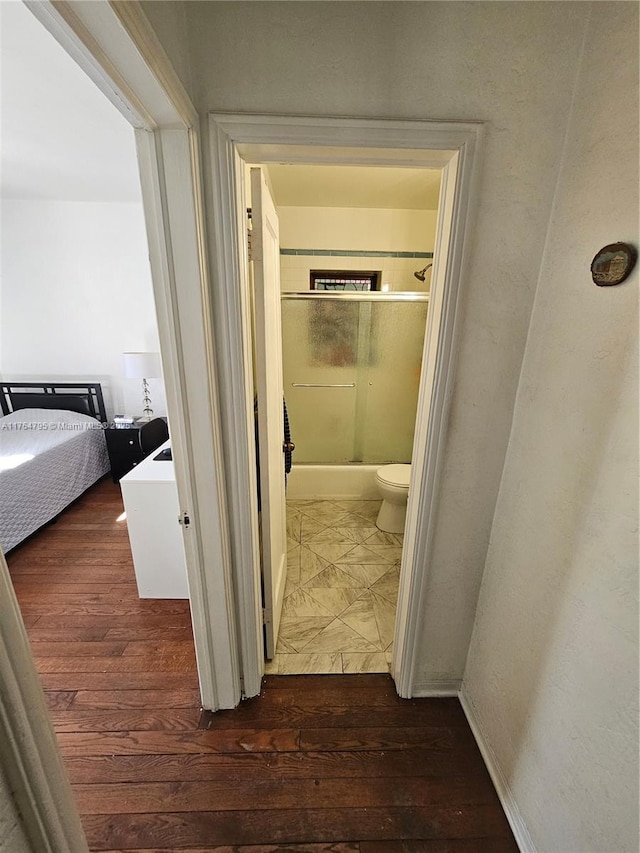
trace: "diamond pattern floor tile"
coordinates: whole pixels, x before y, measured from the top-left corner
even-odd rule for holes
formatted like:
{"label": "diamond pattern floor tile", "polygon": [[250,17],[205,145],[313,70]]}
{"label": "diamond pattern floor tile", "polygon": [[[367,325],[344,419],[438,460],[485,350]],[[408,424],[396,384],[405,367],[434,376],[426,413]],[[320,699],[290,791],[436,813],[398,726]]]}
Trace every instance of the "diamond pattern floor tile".
{"label": "diamond pattern floor tile", "polygon": [[396,607],[398,593],[400,572],[398,566],[393,566],[390,570],[371,586],[371,591],[384,598]]}
{"label": "diamond pattern floor tile", "polygon": [[302,516],[300,524],[300,540],[305,543],[315,535],[326,529],[327,529],[326,525],[307,516]]}
{"label": "diamond pattern floor tile", "polygon": [[381,642],[382,649],[386,649],[393,641],[394,637],[395,625],[396,606],[384,598],[370,591],[373,610]]}
{"label": "diamond pattern floor tile", "polygon": [[[282,620],[280,624],[279,635],[279,642],[280,639],[296,652],[302,651],[303,647],[306,645],[325,629],[331,622],[331,617],[327,618],[323,617],[303,617],[292,620]],[[327,651],[335,651],[335,645]],[[321,649],[324,651],[328,649]]]}
{"label": "diamond pattern floor tile", "polygon": [[336,565],[335,569],[340,569],[351,576],[359,587],[369,588],[386,574],[392,567],[386,564],[348,564]]}
{"label": "diamond pattern floor tile", "polygon": [[338,589],[347,588],[358,589],[363,591],[370,585],[362,581],[362,577],[358,578],[354,576],[353,567],[349,566],[348,572],[334,565],[330,565],[324,570],[309,580],[305,586],[316,588],[321,587],[326,587]]}
{"label": "diamond pattern floor tile", "polygon": [[364,673],[375,673],[386,672],[388,668],[387,652],[357,653],[346,652],[342,654],[342,672],[351,674]]}
{"label": "diamond pattern floor tile", "polygon": [[365,638],[369,642],[378,650],[383,651],[385,646],[382,644],[374,611],[371,593],[367,591],[351,605],[340,615],[340,619],[349,627]]}
{"label": "diamond pattern floor tile", "polygon": [[312,598],[329,611],[336,617],[345,611],[367,590],[354,588],[337,588],[308,586],[304,588]]}
{"label": "diamond pattern floor tile", "polygon": [[333,615],[333,614],[309,594],[306,590],[299,587],[289,596],[283,604],[281,620],[291,622],[302,618],[313,617],[329,617],[327,623]]}
{"label": "diamond pattern floor tile", "polygon": [[372,652],[377,650],[375,645],[369,641],[356,631],[337,618],[333,621],[300,649],[306,653],[317,652],[334,652],[338,649],[342,652]]}
{"label": "diamond pattern floor tile", "polygon": [[394,534],[382,531],[372,527],[371,534],[364,542],[371,547],[381,545],[389,545],[402,547],[403,536],[400,534]]}
{"label": "diamond pattern floor tile", "polygon": [[374,527],[381,501],[309,501],[287,501],[288,573],[280,630],[275,659],[267,664],[267,672],[275,674],[349,672],[388,672],[392,652],[402,537],[380,531]]}
{"label": "diamond pattern floor tile", "polygon": [[401,555],[401,549],[396,546],[378,546],[368,547],[365,545],[356,545],[333,561],[337,564],[393,564]]}
{"label": "diamond pattern floor tile", "polygon": [[[347,553],[351,551],[354,547],[353,541],[340,542],[317,541],[315,536],[313,539],[309,540],[305,547],[328,562],[334,564],[341,562]],[[362,560],[357,561],[362,563]]]}

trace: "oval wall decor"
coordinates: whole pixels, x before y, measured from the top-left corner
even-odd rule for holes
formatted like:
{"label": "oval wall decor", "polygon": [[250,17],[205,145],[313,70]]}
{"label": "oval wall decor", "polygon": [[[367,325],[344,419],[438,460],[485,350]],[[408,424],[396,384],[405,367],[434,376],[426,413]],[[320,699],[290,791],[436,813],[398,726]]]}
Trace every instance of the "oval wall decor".
{"label": "oval wall decor", "polygon": [[625,280],[634,268],[637,258],[637,253],[634,247],[625,243],[614,243],[603,247],[596,255],[591,264],[591,272],[594,283],[599,286],[611,286],[619,284]]}

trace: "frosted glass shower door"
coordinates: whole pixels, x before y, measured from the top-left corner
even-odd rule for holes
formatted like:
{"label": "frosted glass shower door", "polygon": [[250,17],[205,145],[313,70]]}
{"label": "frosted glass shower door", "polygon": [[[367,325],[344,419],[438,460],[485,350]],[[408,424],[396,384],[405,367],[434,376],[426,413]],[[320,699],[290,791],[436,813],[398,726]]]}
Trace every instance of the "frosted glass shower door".
{"label": "frosted glass shower door", "polygon": [[352,461],[355,440],[359,311],[358,303],[319,299],[300,300],[288,299],[282,302],[283,356],[284,389],[295,446],[295,463],[344,463]]}
{"label": "frosted glass shower door", "polygon": [[351,463],[380,464],[411,461],[428,303],[422,299],[396,299],[374,295],[368,298],[313,297],[305,296],[283,298],[282,308],[284,388],[296,450],[295,463]]}
{"label": "frosted glass shower door", "polygon": [[362,461],[371,464],[411,461],[428,305],[426,302],[398,302],[386,301],[369,303],[371,312],[370,324],[371,332],[366,363],[366,395],[362,403],[358,426],[362,451]]}

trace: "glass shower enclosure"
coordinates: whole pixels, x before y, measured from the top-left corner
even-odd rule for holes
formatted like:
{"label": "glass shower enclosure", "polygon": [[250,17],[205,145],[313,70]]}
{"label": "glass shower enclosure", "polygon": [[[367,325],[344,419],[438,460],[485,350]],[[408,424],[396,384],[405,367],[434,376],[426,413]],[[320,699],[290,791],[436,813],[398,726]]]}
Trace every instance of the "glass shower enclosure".
{"label": "glass shower enclosure", "polygon": [[380,464],[411,461],[418,393],[429,296],[422,293],[315,292],[282,294],[283,375],[285,396],[296,447],[295,464]]}

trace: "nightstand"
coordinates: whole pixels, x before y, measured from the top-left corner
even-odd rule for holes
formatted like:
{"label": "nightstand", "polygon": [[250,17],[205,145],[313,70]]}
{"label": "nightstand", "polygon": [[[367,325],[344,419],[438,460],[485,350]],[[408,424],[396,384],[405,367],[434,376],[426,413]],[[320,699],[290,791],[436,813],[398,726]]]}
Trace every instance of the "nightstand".
{"label": "nightstand", "polygon": [[139,424],[135,423],[130,426],[116,428],[112,423],[105,431],[105,435],[113,480],[115,484],[144,458],[139,442]]}

